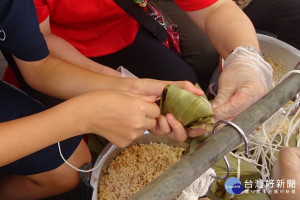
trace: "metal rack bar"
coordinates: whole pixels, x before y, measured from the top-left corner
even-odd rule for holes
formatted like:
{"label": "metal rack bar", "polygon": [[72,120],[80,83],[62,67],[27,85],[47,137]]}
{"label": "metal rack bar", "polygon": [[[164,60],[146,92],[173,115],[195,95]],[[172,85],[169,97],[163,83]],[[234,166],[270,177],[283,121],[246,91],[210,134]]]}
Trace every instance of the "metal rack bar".
{"label": "metal rack bar", "polygon": [[[229,126],[226,126],[212,136],[198,147],[196,151],[185,156],[177,163],[170,168],[156,179],[150,183],[131,198],[133,200],[170,200],[174,198],[179,194],[195,180],[227,153],[235,148],[243,142],[243,139],[237,134],[235,129]],[[239,126],[244,132],[247,137],[250,134],[272,115],[300,92],[300,74],[293,73],[284,80],[267,94],[235,118],[232,122]]]}

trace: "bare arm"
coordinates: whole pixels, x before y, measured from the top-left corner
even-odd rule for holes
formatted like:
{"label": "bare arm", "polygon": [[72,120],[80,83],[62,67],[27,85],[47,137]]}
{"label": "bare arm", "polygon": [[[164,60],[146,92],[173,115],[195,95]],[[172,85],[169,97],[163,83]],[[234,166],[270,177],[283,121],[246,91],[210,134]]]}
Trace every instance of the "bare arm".
{"label": "bare arm", "polygon": [[145,130],[153,128],[156,124],[156,119],[160,114],[159,107],[154,103],[156,96],[148,96],[126,92],[107,90],[97,90],[76,97],[66,101],[52,108],[36,114],[7,122],[0,123],[0,167],[57,142],[74,136],[92,132],[106,138],[115,145],[123,147],[130,143],[131,141],[144,134]]}
{"label": "bare arm", "polygon": [[259,49],[259,46],[255,30],[251,22],[247,16],[243,12],[232,0],[219,0],[214,4],[202,10],[186,12],[191,18],[203,31],[207,33],[210,39],[215,47],[222,57],[226,59],[228,56],[236,47],[241,46],[248,45]]}
{"label": "bare arm", "polygon": [[[231,0],[219,0],[212,5],[202,10],[186,12],[191,18],[209,37],[212,43],[221,56],[226,60],[224,66],[223,70],[218,81],[219,86],[217,96],[216,96],[212,105],[215,114],[216,120],[225,119],[229,120],[235,117],[266,93],[272,84],[272,68],[260,55],[255,49],[259,49],[259,45],[255,30],[253,25],[249,19],[237,5]],[[242,47],[244,46],[250,46],[250,48]]]}
{"label": "bare arm", "polygon": [[[157,96],[149,96],[117,90],[98,90],[94,89],[93,91],[77,96],[62,103],[52,108],[36,114],[7,122],[0,123],[0,166],[5,165],[57,142],[78,135],[86,133],[94,133],[106,138],[115,145],[123,147],[130,143],[130,142],[144,134],[145,130],[155,128],[157,123],[156,120],[160,114],[160,109],[155,103]],[[144,84],[148,87],[149,90],[144,89],[146,93],[154,92],[160,93],[163,88],[168,82],[145,80]],[[173,82],[177,85],[199,94],[203,94],[203,92],[195,88],[191,83],[185,82]],[[186,135],[184,129],[178,123],[174,123],[173,129],[177,135]],[[99,74],[85,70],[90,73]],[[135,81],[140,79],[131,79]],[[56,86],[58,89],[62,87]],[[75,92],[79,92],[74,88]],[[8,156],[7,152],[10,152]]]}
{"label": "bare arm", "polygon": [[[49,18],[40,25],[46,38],[54,41],[50,45],[50,55],[43,60],[32,62],[27,62],[14,57],[15,60],[25,80],[30,86],[39,91],[49,95],[63,99],[67,99],[83,93],[98,89],[120,90],[143,94],[160,96],[165,85],[169,84],[173,84],[186,89],[199,95],[203,95],[202,91],[198,90],[189,83],[183,81],[179,82],[161,81],[149,79],[120,78],[120,73],[102,65],[97,64],[84,56],[68,43],[55,35],[50,33]],[[117,72],[112,77],[112,72]],[[79,68],[77,64],[81,64]]]}
{"label": "bare arm", "polygon": [[50,54],[49,56],[42,60],[33,62],[23,61],[15,57],[14,58],[25,80],[30,86],[39,91],[52,96],[64,99],[68,99],[75,96],[91,91],[101,89],[118,90],[149,95],[161,96],[162,91],[167,84],[173,84],[198,95],[203,95],[203,91],[197,88],[191,83],[187,81],[162,81],[151,79],[123,78],[104,75],[82,68],[55,57]]}
{"label": "bare arm", "polygon": [[68,116],[69,112],[61,106],[30,116],[6,122],[0,123],[0,167],[23,157],[39,150],[54,143],[68,138],[72,136],[79,135],[81,132],[78,130],[79,126],[75,126],[71,123],[70,116]]}
{"label": "bare arm", "polygon": [[64,99],[67,99],[83,93],[91,91],[97,89],[107,89],[118,90],[133,91],[137,81],[139,80],[126,79],[109,76],[90,71],[84,68],[78,67],[72,64],[60,59],[55,57],[50,54],[50,55],[43,59],[38,61],[30,62],[21,60],[15,57],[14,58],[25,80],[30,86],[39,91],[52,96]]}
{"label": "bare arm", "polygon": [[57,57],[58,58],[62,59],[71,63],[98,73],[106,74],[108,75],[120,77],[120,73],[108,67],[95,62],[80,53],[78,50],[65,40],[58,36],[52,33],[50,27],[49,16],[47,19],[40,24],[40,29],[44,36],[51,54]]}

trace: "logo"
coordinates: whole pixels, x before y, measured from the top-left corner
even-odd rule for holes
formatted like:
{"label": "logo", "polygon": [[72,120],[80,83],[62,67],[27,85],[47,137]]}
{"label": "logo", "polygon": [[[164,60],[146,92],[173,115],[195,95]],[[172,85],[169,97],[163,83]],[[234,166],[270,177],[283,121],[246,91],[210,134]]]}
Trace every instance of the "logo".
{"label": "logo", "polygon": [[231,177],[227,179],[224,186],[225,186],[226,191],[231,194],[238,194],[242,193],[243,189],[243,187],[240,180],[239,179],[234,177]]}

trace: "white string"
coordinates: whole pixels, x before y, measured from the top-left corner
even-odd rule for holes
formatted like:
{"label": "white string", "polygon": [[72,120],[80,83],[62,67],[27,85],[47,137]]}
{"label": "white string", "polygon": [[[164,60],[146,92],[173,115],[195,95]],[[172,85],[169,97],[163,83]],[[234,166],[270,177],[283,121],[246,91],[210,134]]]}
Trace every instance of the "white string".
{"label": "white string", "polygon": [[238,158],[237,169],[237,178],[240,179],[240,174],[241,168],[240,170],[241,164],[241,159]]}
{"label": "white string", "polygon": [[[292,135],[293,131],[294,130],[298,127],[299,123],[299,119],[295,124],[294,122],[298,114],[300,113],[299,110],[300,112],[300,108],[295,114],[293,118],[290,121],[288,130],[289,130],[287,134],[286,135],[284,143],[284,146],[289,146],[289,142]],[[294,125],[292,124],[294,123]]]}
{"label": "white string", "polygon": [[56,143],[58,144],[58,147],[60,155],[64,162],[72,168],[80,172],[81,172],[85,173],[90,172],[94,170],[100,166],[101,162],[98,163],[96,167],[95,165],[95,167],[88,170],[83,170],[76,167],[69,163],[64,157],[61,150],[60,142]]}
{"label": "white string", "polygon": [[[263,181],[270,180],[272,175],[270,171],[273,165],[276,160],[275,153],[278,153],[280,148],[289,146],[289,144],[291,137],[298,129],[300,133],[300,119],[296,120],[298,115],[300,115],[300,109],[293,113],[292,118],[290,115],[300,102],[300,96],[294,102],[284,106],[271,116],[267,121],[263,123],[259,129],[255,130],[252,134],[248,136],[249,142],[249,151],[251,152],[251,156],[248,158],[244,156],[243,152],[238,151],[231,154],[238,159],[241,159],[253,165],[260,173]],[[300,70],[292,70],[283,76],[280,82],[281,82],[292,73],[300,74]],[[290,123],[284,137],[281,131],[286,122]],[[297,141],[297,146],[300,146],[300,137]],[[276,129],[273,133],[273,131],[276,127]]]}
{"label": "white string", "polygon": [[210,108],[212,108],[211,104],[207,99],[202,96],[199,97],[201,98],[205,101],[203,102],[207,102],[206,103]]}

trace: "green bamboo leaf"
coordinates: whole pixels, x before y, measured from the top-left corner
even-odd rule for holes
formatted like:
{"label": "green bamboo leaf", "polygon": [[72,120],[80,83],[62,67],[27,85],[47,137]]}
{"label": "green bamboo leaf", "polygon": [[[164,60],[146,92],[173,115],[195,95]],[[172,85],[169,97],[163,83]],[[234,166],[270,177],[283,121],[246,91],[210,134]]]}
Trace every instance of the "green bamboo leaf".
{"label": "green bamboo leaf", "polygon": [[184,155],[188,154],[189,153],[193,152],[198,148],[199,148],[201,143],[208,139],[211,135],[207,136],[202,135],[194,138],[192,137],[188,137],[186,141],[185,142],[190,144],[188,148],[185,150]]}
{"label": "green bamboo leaf", "polygon": [[[211,185],[208,193],[207,194],[208,197],[214,200],[224,199],[225,200],[230,199],[234,196],[239,198],[240,200],[244,194],[242,195],[234,195],[227,193],[227,192],[224,186],[225,182],[225,180],[215,180]],[[244,189],[245,187],[245,182],[253,181],[251,182],[254,183],[261,178],[259,171],[252,165],[244,160],[240,160],[240,180],[243,186]],[[239,160],[229,153],[226,156],[231,168],[230,175],[230,177],[236,177],[237,175],[238,161]],[[226,173],[226,166],[222,158],[219,161],[215,163],[215,165],[211,167],[215,170],[217,176],[224,176]],[[248,194],[251,195],[259,195],[255,193],[256,194]],[[253,184],[253,188],[256,185],[254,184]]]}
{"label": "green bamboo leaf", "polygon": [[[252,165],[250,163],[243,160],[240,160],[240,179],[242,183],[244,188],[245,188],[244,182],[248,180],[248,181],[251,180],[254,184],[255,180],[259,180],[261,177],[259,171]],[[237,158],[232,155],[232,154],[229,153],[225,155],[230,165],[231,170],[230,175],[231,177],[235,177],[237,176],[238,160]],[[218,176],[224,176],[226,173],[226,166],[222,158],[218,162],[217,161],[213,167],[212,167],[215,171]]]}
{"label": "green bamboo leaf", "polygon": [[161,113],[165,115],[169,113],[173,114],[185,127],[189,128],[195,123],[199,123],[197,124],[203,123],[199,126],[204,126],[205,122],[211,123],[213,119],[213,112],[210,103],[207,98],[202,96],[198,96],[188,91],[173,85],[167,85],[164,89],[162,94],[160,103]]}
{"label": "green bamboo leaf", "polygon": [[213,200],[229,200],[231,198],[232,194],[227,193],[224,186],[225,181],[223,180],[215,180],[210,186],[210,187],[206,195],[209,198]]}
{"label": "green bamboo leaf", "polygon": [[193,140],[190,144],[189,149],[189,153],[192,152],[193,152],[198,148],[200,143],[199,142],[198,140]]}
{"label": "green bamboo leaf", "polygon": [[207,133],[208,132],[212,131],[213,128],[215,124],[215,120],[214,120],[213,116],[209,116],[211,117],[201,118],[199,118],[197,122],[191,124],[190,127],[191,128],[195,129],[198,128],[206,128]]}

